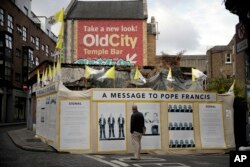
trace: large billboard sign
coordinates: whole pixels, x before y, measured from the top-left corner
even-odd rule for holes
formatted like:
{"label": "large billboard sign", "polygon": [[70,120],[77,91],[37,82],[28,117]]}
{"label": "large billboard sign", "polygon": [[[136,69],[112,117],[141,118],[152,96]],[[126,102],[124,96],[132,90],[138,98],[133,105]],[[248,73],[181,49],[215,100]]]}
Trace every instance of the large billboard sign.
{"label": "large billboard sign", "polygon": [[143,65],[143,20],[78,20],[77,23],[77,63],[86,64],[92,64],[115,65],[113,64],[122,65],[131,65],[135,64],[139,65]]}

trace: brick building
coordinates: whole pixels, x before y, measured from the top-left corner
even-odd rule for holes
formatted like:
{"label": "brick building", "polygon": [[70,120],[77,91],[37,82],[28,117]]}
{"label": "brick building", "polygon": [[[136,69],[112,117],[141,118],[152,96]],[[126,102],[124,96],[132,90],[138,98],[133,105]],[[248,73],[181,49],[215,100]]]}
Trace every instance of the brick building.
{"label": "brick building", "polygon": [[12,122],[25,120],[27,108],[27,97],[28,95],[25,89],[27,89],[26,83],[28,79],[29,72],[38,65],[45,60],[53,60],[51,56],[55,48],[55,36],[51,33],[50,29],[45,29],[49,31],[43,31],[40,27],[41,23],[31,10],[30,7],[31,0],[18,0],[14,1],[8,0],[2,0],[0,4],[0,122]]}

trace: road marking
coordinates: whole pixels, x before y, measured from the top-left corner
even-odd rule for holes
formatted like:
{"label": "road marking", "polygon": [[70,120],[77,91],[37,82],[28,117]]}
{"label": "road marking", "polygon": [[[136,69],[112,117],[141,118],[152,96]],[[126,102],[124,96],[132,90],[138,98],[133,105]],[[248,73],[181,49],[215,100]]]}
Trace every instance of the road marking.
{"label": "road marking", "polygon": [[116,160],[112,160],[114,161],[110,161],[124,167],[126,167],[130,166],[130,165],[123,162]]}
{"label": "road marking", "polygon": [[154,166],[169,167],[191,167],[184,164],[178,163],[141,163],[139,164],[132,164],[137,167],[141,167],[150,166],[148,167]]}
{"label": "road marking", "polygon": [[103,159],[105,158],[105,156],[99,155],[94,155],[95,157]]}
{"label": "road marking", "polygon": [[[142,162],[157,161],[167,161],[165,159],[154,157],[148,156],[144,156],[140,158],[142,159],[138,161],[137,162]],[[126,157],[124,158],[118,158],[119,161],[128,162],[135,162],[137,161],[129,159],[132,157]]]}
{"label": "road marking", "polygon": [[97,157],[88,155],[84,155],[84,156],[95,160],[105,164],[109,165],[113,167],[121,167],[119,165],[112,163]]}

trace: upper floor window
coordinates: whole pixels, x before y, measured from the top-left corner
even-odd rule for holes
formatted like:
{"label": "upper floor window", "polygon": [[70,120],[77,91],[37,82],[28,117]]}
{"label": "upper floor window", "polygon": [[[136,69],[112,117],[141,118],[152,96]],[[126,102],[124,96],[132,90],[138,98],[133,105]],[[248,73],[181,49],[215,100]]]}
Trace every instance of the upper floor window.
{"label": "upper floor window", "polygon": [[30,39],[31,39],[31,43],[35,44],[35,37],[31,36]]}
{"label": "upper floor window", "polygon": [[39,50],[39,46],[40,40],[37,36],[36,38],[36,49]]}
{"label": "upper floor window", "polygon": [[21,35],[22,35],[22,31],[23,31],[21,26],[17,25],[17,33]]}
{"label": "upper floor window", "polygon": [[25,27],[23,27],[23,41],[27,41],[27,28]]}
{"label": "upper floor window", "polygon": [[1,7],[0,10],[0,26],[4,26],[4,11]]}
{"label": "upper floor window", "polygon": [[232,63],[232,58],[231,53],[227,53],[225,56],[225,63],[227,64]]}
{"label": "upper floor window", "polygon": [[47,44],[45,47],[46,56],[49,56],[49,46]]}
{"label": "upper floor window", "polygon": [[36,59],[35,65],[38,66],[39,64],[39,58],[37,56]]}
{"label": "upper floor window", "polygon": [[12,37],[6,34],[5,37],[6,43],[6,47],[10,49],[12,49]]}
{"label": "upper floor window", "polygon": [[16,49],[16,55],[15,53],[16,57],[21,57],[21,50],[20,49]]}
{"label": "upper floor window", "polygon": [[28,59],[29,69],[32,69],[34,67],[35,63],[34,55],[33,50],[29,49],[28,52]]}
{"label": "upper floor window", "polygon": [[42,43],[41,48],[43,52],[45,49],[45,47]]}
{"label": "upper floor window", "polygon": [[15,73],[15,81],[17,82],[21,82],[21,74],[19,73]]}
{"label": "upper floor window", "polygon": [[7,23],[8,29],[7,27],[8,32],[13,33],[13,17],[9,15],[8,15],[7,19],[8,23],[7,21],[8,25]]}

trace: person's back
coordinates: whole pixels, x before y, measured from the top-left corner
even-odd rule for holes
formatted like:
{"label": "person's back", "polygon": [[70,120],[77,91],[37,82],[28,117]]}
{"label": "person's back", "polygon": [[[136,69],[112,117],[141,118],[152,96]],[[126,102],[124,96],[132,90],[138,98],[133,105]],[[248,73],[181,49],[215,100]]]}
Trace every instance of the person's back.
{"label": "person's back", "polygon": [[130,128],[131,135],[133,147],[135,148],[134,156],[135,157],[130,159],[132,160],[138,160],[142,158],[140,158],[141,144],[141,140],[143,132],[144,126],[144,118],[143,114],[139,112],[136,105],[133,105],[132,108],[133,115],[132,113],[130,122],[131,123]]}
{"label": "person's back", "polygon": [[144,122],[144,118],[142,113],[138,111],[135,112],[134,111],[131,117],[131,124],[130,128],[131,126],[130,132],[133,133],[135,131],[141,133],[143,133]]}

